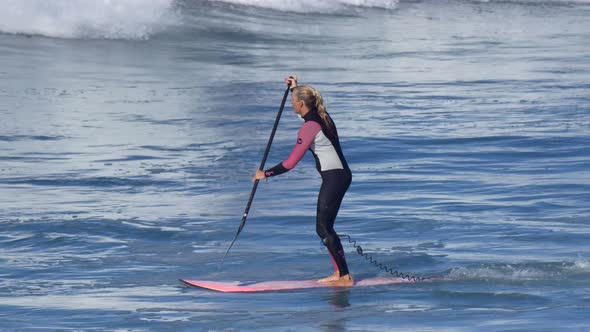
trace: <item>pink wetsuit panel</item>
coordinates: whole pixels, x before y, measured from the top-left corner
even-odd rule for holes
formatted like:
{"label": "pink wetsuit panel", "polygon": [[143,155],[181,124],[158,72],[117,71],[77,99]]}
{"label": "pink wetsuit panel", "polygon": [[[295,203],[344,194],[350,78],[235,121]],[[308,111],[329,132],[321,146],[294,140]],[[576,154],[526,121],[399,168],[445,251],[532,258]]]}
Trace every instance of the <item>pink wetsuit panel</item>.
{"label": "pink wetsuit panel", "polygon": [[308,121],[303,124],[298,133],[297,142],[290,154],[288,158],[282,162],[283,166],[287,169],[291,169],[295,167],[300,160],[302,159],[306,152],[310,147],[314,140],[317,134],[322,130],[321,125],[314,121]]}

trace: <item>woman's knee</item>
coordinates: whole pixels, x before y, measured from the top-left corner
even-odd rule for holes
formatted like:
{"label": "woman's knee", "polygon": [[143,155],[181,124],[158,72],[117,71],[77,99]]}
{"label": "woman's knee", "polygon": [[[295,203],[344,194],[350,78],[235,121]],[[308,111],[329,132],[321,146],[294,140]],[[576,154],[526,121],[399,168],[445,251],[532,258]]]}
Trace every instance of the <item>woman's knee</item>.
{"label": "woman's knee", "polygon": [[318,223],[317,225],[316,223],[316,233],[322,240],[328,236],[328,232],[322,224]]}
{"label": "woman's knee", "polygon": [[329,248],[337,248],[339,243],[339,239],[336,233],[334,232],[332,233],[326,234],[326,236],[322,238],[322,241],[325,246]]}

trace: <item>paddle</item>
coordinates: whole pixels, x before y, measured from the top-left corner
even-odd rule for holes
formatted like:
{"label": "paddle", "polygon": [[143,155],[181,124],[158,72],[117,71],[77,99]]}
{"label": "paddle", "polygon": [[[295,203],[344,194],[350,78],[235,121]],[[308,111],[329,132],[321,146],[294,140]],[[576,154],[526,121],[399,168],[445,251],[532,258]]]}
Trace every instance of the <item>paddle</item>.
{"label": "paddle", "polygon": [[[270,135],[263,158],[259,167],[259,170],[263,170],[267,158],[272,144],[273,139],[275,135],[279,122],[286,100],[290,90],[290,83],[289,83],[284,93],[283,98]],[[222,259],[222,263],[237,239],[245,225],[254,196],[256,192],[259,180],[255,180],[253,187],[251,191],[249,199],[247,204],[240,224],[238,230],[233,239],[229,247],[225,253]]]}

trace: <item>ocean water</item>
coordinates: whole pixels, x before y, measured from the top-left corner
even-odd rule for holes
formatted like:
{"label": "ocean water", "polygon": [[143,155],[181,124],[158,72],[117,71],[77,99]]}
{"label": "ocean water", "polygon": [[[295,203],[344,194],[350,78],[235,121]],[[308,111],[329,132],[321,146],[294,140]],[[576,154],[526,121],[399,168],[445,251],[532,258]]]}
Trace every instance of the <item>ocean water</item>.
{"label": "ocean water", "polygon": [[[0,331],[590,331],[590,1],[360,0],[316,1],[240,0],[226,1],[170,0],[68,1],[4,0],[0,20]],[[407,274],[443,277],[436,282],[344,289],[318,289],[256,294],[226,294],[185,287],[178,278],[255,281],[319,278],[331,273],[331,261],[315,234],[315,203],[320,180],[309,154],[292,172],[260,183],[247,224],[223,265],[220,260],[238,228],[285,86],[282,79],[291,73],[320,90],[340,132],[342,146],[355,175],[336,222],[337,232],[348,234],[378,261]],[[273,166],[289,154],[300,122],[287,104],[267,164]],[[361,258],[345,240],[348,261],[355,279],[387,275]]]}

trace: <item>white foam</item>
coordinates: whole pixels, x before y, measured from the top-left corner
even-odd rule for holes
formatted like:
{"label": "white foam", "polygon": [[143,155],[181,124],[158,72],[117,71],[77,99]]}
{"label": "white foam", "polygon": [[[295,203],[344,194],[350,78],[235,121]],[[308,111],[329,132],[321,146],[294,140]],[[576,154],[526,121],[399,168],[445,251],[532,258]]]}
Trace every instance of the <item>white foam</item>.
{"label": "white foam", "polygon": [[532,280],[548,276],[548,272],[533,268],[517,268],[510,265],[506,265],[504,266],[490,267],[468,268],[464,267],[453,269],[449,275],[450,279],[475,279],[498,280]]}
{"label": "white foam", "polygon": [[154,33],[164,28],[175,16],[173,6],[174,0],[50,0],[3,0],[0,15],[0,31],[6,33],[40,35],[64,38],[95,38],[118,39],[145,39]]}
{"label": "white foam", "polygon": [[395,9],[400,0],[210,0],[249,6],[254,6],[282,11],[307,13],[308,12],[334,12],[339,11],[348,7],[368,7],[390,9]]}
{"label": "white foam", "polygon": [[581,257],[578,257],[573,263],[573,265],[568,267],[569,270],[573,272],[584,273],[590,272],[590,261],[587,260]]}
{"label": "white foam", "polygon": [[[400,2],[409,2],[406,0],[208,0],[213,1],[222,2],[270,9],[289,12],[311,13],[315,12],[324,13],[336,12],[344,10],[351,7],[370,8],[395,9]],[[570,3],[577,4],[589,4],[590,0],[475,0],[484,3],[497,3],[508,2],[528,4],[540,4],[544,5],[549,4],[566,4]],[[435,4],[436,0],[431,1]]]}
{"label": "white foam", "polygon": [[501,265],[474,267],[461,267],[452,269],[449,274],[449,278],[454,280],[471,279],[502,280],[522,281],[527,280],[535,280],[547,278],[553,278],[564,275],[581,274],[587,274],[590,270],[590,262],[582,257],[578,257],[574,262],[570,262],[564,261],[560,263],[546,263],[527,265],[518,264],[514,265],[507,264]]}
{"label": "white foam", "polygon": [[[538,5],[547,4],[566,4],[570,3],[575,4],[590,4],[590,0],[511,0],[510,2],[520,3],[527,4],[540,4]],[[509,2],[509,0],[475,0],[477,1],[486,3],[503,2]]]}

